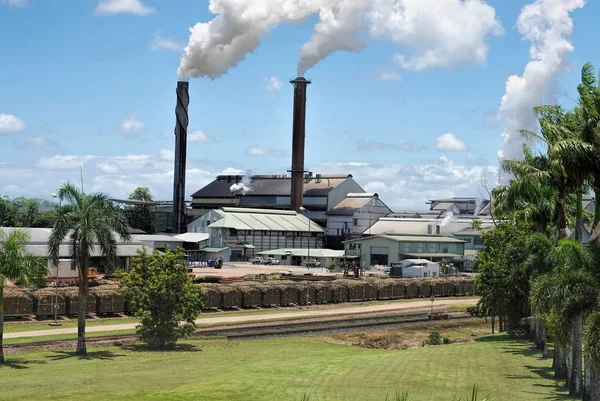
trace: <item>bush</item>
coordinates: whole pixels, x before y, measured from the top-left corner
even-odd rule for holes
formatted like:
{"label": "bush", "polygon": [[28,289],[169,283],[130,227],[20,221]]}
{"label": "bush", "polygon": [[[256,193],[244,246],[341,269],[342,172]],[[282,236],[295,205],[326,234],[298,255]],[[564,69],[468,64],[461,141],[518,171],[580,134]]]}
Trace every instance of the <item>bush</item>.
{"label": "bush", "polygon": [[427,339],[423,341],[423,346],[432,345],[450,344],[451,342],[449,338],[447,337],[442,337],[440,333],[438,331],[434,330],[432,331],[431,331]]}
{"label": "bush", "polygon": [[168,348],[174,346],[178,339],[192,335],[196,327],[194,322],[202,306],[202,295],[200,286],[194,285],[189,277],[185,262],[183,249],[178,248],[175,252],[168,251],[163,255],[156,251],[151,255],[147,255],[145,250],[138,251],[137,255],[131,258],[130,272],[123,275],[121,293],[124,298],[130,301],[131,309],[135,316],[141,319],[141,323],[136,330],[140,337],[150,348]]}

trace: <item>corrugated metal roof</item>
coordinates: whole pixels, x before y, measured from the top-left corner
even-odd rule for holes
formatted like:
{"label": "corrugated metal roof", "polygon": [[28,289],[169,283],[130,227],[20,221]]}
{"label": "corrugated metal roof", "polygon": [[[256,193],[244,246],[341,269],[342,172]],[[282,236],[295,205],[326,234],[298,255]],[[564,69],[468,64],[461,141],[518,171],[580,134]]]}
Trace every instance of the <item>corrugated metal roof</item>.
{"label": "corrugated metal roof", "polygon": [[263,255],[276,255],[280,256],[287,255],[302,257],[307,257],[309,253],[311,258],[344,258],[344,250],[321,249],[323,248],[311,249],[310,248],[310,252],[307,248],[281,248],[283,249],[278,249],[259,252],[256,254]]}
{"label": "corrugated metal roof", "polygon": [[370,237],[366,237],[345,241],[343,241],[344,243],[357,242],[368,240],[372,238],[382,238],[398,242],[425,242],[432,243],[430,242],[441,243],[464,243],[465,241],[460,240],[453,237],[440,236],[434,235],[412,236],[408,235],[374,235]]}
{"label": "corrugated metal roof", "polygon": [[[309,219],[303,215],[292,211],[284,211],[255,209],[233,208],[224,208],[221,212],[223,218],[209,225],[210,228],[216,228],[220,227],[241,230],[279,231],[309,232]],[[310,232],[325,232],[317,223],[310,221]]]}
{"label": "corrugated metal roof", "polygon": [[165,242],[175,242],[180,243],[184,241],[179,239],[178,239],[173,236],[165,234],[134,234],[136,235],[132,235],[132,238],[137,241],[142,241]]}
{"label": "corrugated metal roof", "polygon": [[491,230],[495,226],[493,225],[482,225],[481,229],[476,229],[469,227],[467,227],[453,234],[457,235],[477,236],[481,236],[483,231],[484,232]]}
{"label": "corrugated metal roof", "polygon": [[230,248],[226,247],[220,247],[222,248],[214,247],[206,247],[200,250],[201,251],[211,253],[216,253],[225,251],[226,250]]}
{"label": "corrugated metal roof", "polygon": [[454,258],[463,257],[464,255],[455,254],[447,253],[401,253],[401,255],[411,257],[421,258],[428,257],[432,258],[436,257],[447,258]]}
{"label": "corrugated metal roof", "polygon": [[[42,228],[0,227],[0,231],[3,231],[5,235],[9,234],[13,231],[23,231],[28,235],[29,239],[28,244],[34,244],[45,245],[48,241],[52,232],[52,228]],[[135,235],[132,235],[132,240],[127,242],[127,244],[139,244],[139,241],[135,240]],[[125,243],[115,231],[114,235],[118,242],[125,244]],[[69,240],[69,234],[63,239],[63,243],[68,244]]]}
{"label": "corrugated metal roof", "polygon": [[210,235],[206,233],[193,233],[189,232],[191,233],[187,233],[176,235],[173,237],[184,242],[196,243],[208,240],[210,237]]}
{"label": "corrugated metal roof", "polygon": [[[348,194],[347,197],[327,212],[327,215],[331,215],[352,216],[369,202],[374,199],[378,199],[375,194]],[[365,195],[363,196],[356,196],[358,195]]]}
{"label": "corrugated metal roof", "polygon": [[[117,255],[120,257],[130,257],[135,255],[138,250],[146,249],[146,254],[151,254],[154,250],[151,248],[145,247],[141,244],[118,245],[117,250]],[[36,256],[49,257],[47,245],[26,245],[25,247],[26,251]],[[70,257],[70,245],[60,245],[59,250],[59,258],[66,258]],[[91,257],[102,257],[103,255],[99,247],[95,245],[91,253]]]}
{"label": "corrugated metal roof", "polygon": [[[284,175],[260,175],[258,176],[252,176],[249,185],[252,190],[244,195],[249,197],[256,196],[290,196],[291,192],[291,180],[290,176]],[[304,196],[308,197],[321,196],[325,196],[333,189],[349,178],[353,175],[340,175],[322,174],[319,180],[314,175],[309,181],[305,180],[303,185],[304,191]],[[234,195],[230,192],[230,187],[237,182],[242,182],[242,176],[221,176],[192,195],[193,198],[230,198]]]}
{"label": "corrugated metal roof", "polygon": [[447,202],[443,202],[438,204],[431,210],[440,211],[442,211],[447,210],[452,207],[455,206],[454,203]]}

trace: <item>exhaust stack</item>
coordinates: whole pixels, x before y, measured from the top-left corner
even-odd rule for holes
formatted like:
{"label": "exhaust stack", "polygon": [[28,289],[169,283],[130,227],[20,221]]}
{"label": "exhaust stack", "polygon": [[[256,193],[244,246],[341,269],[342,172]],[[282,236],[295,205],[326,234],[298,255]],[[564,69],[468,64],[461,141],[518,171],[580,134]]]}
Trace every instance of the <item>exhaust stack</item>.
{"label": "exhaust stack", "polygon": [[302,77],[297,77],[289,82],[294,85],[293,127],[292,138],[292,156],[291,177],[291,201],[290,205],[291,209],[300,212],[300,208],[303,204],[303,178],[305,171],[304,161],[305,157],[305,128],[306,106],[306,94],[307,86],[312,82]]}
{"label": "exhaust stack", "polygon": [[173,199],[172,233],[180,234],[186,232],[185,219],[185,213],[186,209],[185,200],[185,180],[186,168],[187,146],[188,113],[189,97],[189,83],[184,81],[178,81],[176,90],[177,102],[175,111],[176,119],[176,124],[174,132],[175,136],[174,186]]}

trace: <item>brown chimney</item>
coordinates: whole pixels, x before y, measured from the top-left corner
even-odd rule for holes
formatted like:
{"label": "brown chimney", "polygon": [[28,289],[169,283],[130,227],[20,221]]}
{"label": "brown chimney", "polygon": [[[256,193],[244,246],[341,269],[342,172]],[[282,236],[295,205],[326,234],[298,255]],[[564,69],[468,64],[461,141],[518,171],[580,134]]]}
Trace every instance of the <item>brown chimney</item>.
{"label": "brown chimney", "polygon": [[188,113],[189,97],[189,82],[179,81],[176,88],[177,99],[177,103],[175,111],[176,116],[175,137],[174,185],[173,198],[172,233],[182,233],[186,232],[185,219],[186,206],[185,201],[185,181],[186,167],[187,145]]}
{"label": "brown chimney", "polygon": [[291,210],[299,211],[303,204],[303,178],[305,171],[304,161],[305,149],[305,128],[306,106],[306,94],[307,86],[312,82],[302,77],[298,77],[290,81],[294,86],[293,126],[292,147],[291,185]]}

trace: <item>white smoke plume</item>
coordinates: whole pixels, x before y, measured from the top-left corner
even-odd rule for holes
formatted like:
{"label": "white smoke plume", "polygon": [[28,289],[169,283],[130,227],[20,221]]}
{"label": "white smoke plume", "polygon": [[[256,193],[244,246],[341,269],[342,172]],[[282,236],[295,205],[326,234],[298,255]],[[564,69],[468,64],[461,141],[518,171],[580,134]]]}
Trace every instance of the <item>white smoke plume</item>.
{"label": "white smoke plume", "polygon": [[479,216],[480,213],[483,208],[483,203],[484,199],[482,198],[476,198],[476,200],[474,214],[475,217]]}
{"label": "white smoke plume", "polygon": [[[531,42],[530,51],[530,60],[527,64],[522,76],[512,75],[506,80],[506,91],[497,115],[505,121],[505,128],[502,134],[502,143],[499,148],[498,155],[499,161],[522,159],[522,146],[524,141],[520,133],[522,129],[535,131],[537,126],[533,108],[543,104],[544,100],[552,96],[555,88],[555,77],[567,68],[567,56],[574,48],[567,38],[573,32],[573,22],[569,14],[579,8],[585,7],[585,0],[536,0],[522,9],[517,21],[517,28],[524,38]],[[507,177],[501,176],[500,182],[504,184]]]}
{"label": "white smoke plume", "polygon": [[247,170],[245,175],[243,176],[242,181],[234,184],[230,187],[230,192],[234,195],[238,194],[245,195],[249,192],[253,190],[250,186],[252,174],[252,170]]}
{"label": "white smoke plume", "polygon": [[443,227],[450,223],[454,218],[454,213],[452,212],[448,212],[445,216],[441,223],[440,222],[440,227]]}
{"label": "white smoke plume", "polygon": [[395,59],[403,68],[422,69],[430,67],[447,67],[464,63],[483,63],[487,56],[487,36],[502,34],[503,30],[496,16],[495,9],[482,0],[210,0],[209,11],[217,16],[210,21],[198,23],[191,28],[189,42],[182,57],[178,73],[180,79],[203,77],[216,79],[241,62],[260,45],[262,39],[278,26],[284,23],[300,23],[313,15],[318,15],[320,19],[310,40],[301,47],[298,62],[298,75],[303,75],[310,68],[336,51],[359,51],[372,40],[389,40],[414,52],[414,56],[396,55]]}

